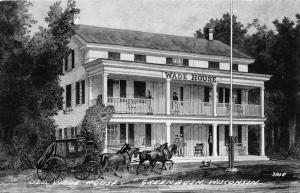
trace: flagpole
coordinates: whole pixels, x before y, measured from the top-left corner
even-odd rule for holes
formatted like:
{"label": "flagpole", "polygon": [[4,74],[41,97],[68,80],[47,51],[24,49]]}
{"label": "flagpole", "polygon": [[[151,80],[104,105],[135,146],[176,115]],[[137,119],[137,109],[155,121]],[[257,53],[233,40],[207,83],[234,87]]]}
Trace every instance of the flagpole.
{"label": "flagpole", "polygon": [[232,69],[233,63],[232,65],[233,58],[232,54],[233,46],[233,0],[230,0],[230,102],[229,100],[230,106],[230,118],[229,137],[229,147],[228,149],[229,167],[225,170],[230,172],[234,172],[238,171],[237,168],[234,168],[234,149],[233,132],[232,116],[233,110],[232,91],[233,90],[232,81],[233,77],[232,73]]}

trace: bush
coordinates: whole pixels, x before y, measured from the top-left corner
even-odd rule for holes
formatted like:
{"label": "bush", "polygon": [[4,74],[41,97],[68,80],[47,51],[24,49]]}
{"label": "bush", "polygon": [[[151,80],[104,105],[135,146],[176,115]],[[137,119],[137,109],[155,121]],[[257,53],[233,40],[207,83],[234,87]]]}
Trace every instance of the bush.
{"label": "bush", "polygon": [[109,122],[114,112],[114,108],[113,106],[109,106],[105,107],[106,106],[102,103],[102,99],[101,96],[98,96],[96,105],[92,106],[88,109],[87,108],[86,114],[83,120],[82,125],[82,135],[86,137],[86,138],[94,141],[100,151],[102,151],[104,148],[105,134],[106,136],[105,129],[105,128]]}
{"label": "bush", "polygon": [[54,124],[54,120],[48,118],[46,119],[40,119],[35,121],[30,129],[36,132],[29,134],[23,134],[18,136],[14,136],[10,144],[4,144],[3,147],[4,151],[5,159],[0,160],[1,162],[0,169],[7,169],[18,170],[31,169],[35,167],[36,162],[40,157],[49,144],[55,140],[55,130],[56,126]]}

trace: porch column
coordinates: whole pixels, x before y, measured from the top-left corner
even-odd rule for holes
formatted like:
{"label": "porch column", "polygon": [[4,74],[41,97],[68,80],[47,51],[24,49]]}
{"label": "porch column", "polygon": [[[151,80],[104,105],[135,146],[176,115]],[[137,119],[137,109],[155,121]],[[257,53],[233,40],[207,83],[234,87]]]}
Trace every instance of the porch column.
{"label": "porch column", "polygon": [[166,114],[169,115],[170,115],[170,85],[171,79],[166,79],[166,99],[165,101],[166,105],[165,103],[166,107]]}
{"label": "porch column", "polygon": [[166,126],[167,136],[167,141],[166,141],[170,146],[171,142],[171,132],[170,131],[171,127],[171,123],[170,122],[166,122]]}
{"label": "porch column", "polygon": [[213,157],[217,157],[217,124],[213,124],[213,151],[212,155]]}
{"label": "porch column", "polygon": [[108,73],[106,73],[104,72],[102,76],[102,85],[103,83],[102,88],[103,88],[102,95],[102,100],[104,105],[107,105],[107,79]]}
{"label": "porch column", "polygon": [[213,83],[213,116],[217,116],[217,83]]}
{"label": "porch column", "polygon": [[129,132],[128,134],[129,130],[128,127],[128,123],[126,123],[126,143],[129,143]]}
{"label": "porch column", "polygon": [[93,97],[92,94],[92,89],[93,79],[91,78],[89,78],[89,101],[88,106],[90,107],[92,104]]}
{"label": "porch column", "polygon": [[265,146],[264,141],[265,143],[264,136],[264,129],[265,125],[263,123],[261,126],[260,142],[260,154],[261,156],[265,156]]}
{"label": "porch column", "polygon": [[260,90],[261,90],[261,96],[260,94],[261,98],[261,116],[264,117],[264,86],[262,86]]}
{"label": "porch column", "polygon": [[105,128],[105,137],[104,148],[103,153],[107,153],[108,137],[107,129],[107,125]]}

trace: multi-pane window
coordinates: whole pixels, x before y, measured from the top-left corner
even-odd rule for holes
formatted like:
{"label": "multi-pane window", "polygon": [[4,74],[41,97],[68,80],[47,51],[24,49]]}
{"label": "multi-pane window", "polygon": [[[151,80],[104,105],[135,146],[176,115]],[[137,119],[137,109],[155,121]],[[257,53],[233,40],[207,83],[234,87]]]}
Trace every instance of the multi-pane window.
{"label": "multi-pane window", "polygon": [[219,62],[209,61],[208,64],[208,68],[213,69],[219,69]]}
{"label": "multi-pane window", "polygon": [[70,85],[66,85],[66,107],[71,107],[72,105],[72,96],[71,92],[72,94],[71,83]]}
{"label": "multi-pane window", "polygon": [[173,58],[167,57],[166,60],[166,64],[174,64],[175,63]]}
{"label": "multi-pane window", "polygon": [[64,67],[65,71],[68,71],[74,68],[75,66],[75,51],[73,50],[72,49],[70,53],[64,60]]}
{"label": "multi-pane window", "polygon": [[119,143],[119,141],[117,137],[118,137],[118,125],[116,124],[111,124],[107,125],[107,134],[108,144],[113,145],[111,146],[115,145],[118,145]]}
{"label": "multi-pane window", "polygon": [[114,52],[108,52],[108,59],[116,60],[120,60],[120,53]]}
{"label": "multi-pane window", "polygon": [[134,61],[141,62],[146,62],[146,56],[145,55],[135,54],[134,57]]}
{"label": "multi-pane window", "polygon": [[67,139],[68,137],[68,128],[64,128],[64,138]]}
{"label": "multi-pane window", "polygon": [[76,102],[77,106],[79,104],[84,104],[85,102],[85,81],[84,80],[76,82]]}
{"label": "multi-pane window", "polygon": [[238,71],[238,64],[232,64],[232,71]]}
{"label": "multi-pane window", "polygon": [[62,139],[62,129],[59,129],[58,132],[58,139]]}
{"label": "multi-pane window", "polygon": [[183,64],[185,66],[189,66],[189,59],[183,59],[182,65]]}

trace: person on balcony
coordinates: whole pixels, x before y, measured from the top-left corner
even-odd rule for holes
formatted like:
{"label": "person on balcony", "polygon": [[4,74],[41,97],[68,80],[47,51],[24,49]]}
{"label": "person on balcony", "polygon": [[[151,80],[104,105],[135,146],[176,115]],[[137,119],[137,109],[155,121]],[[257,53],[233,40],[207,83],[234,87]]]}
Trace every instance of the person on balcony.
{"label": "person on balcony", "polygon": [[146,98],[147,108],[148,113],[147,111],[148,116],[149,115],[153,114],[152,103],[152,98],[153,100],[151,93],[149,89],[146,94]]}
{"label": "person on balcony", "polygon": [[176,92],[173,92],[173,96],[172,107],[174,113],[178,113],[179,111],[179,110],[178,107],[179,109],[178,102],[178,97]]}

